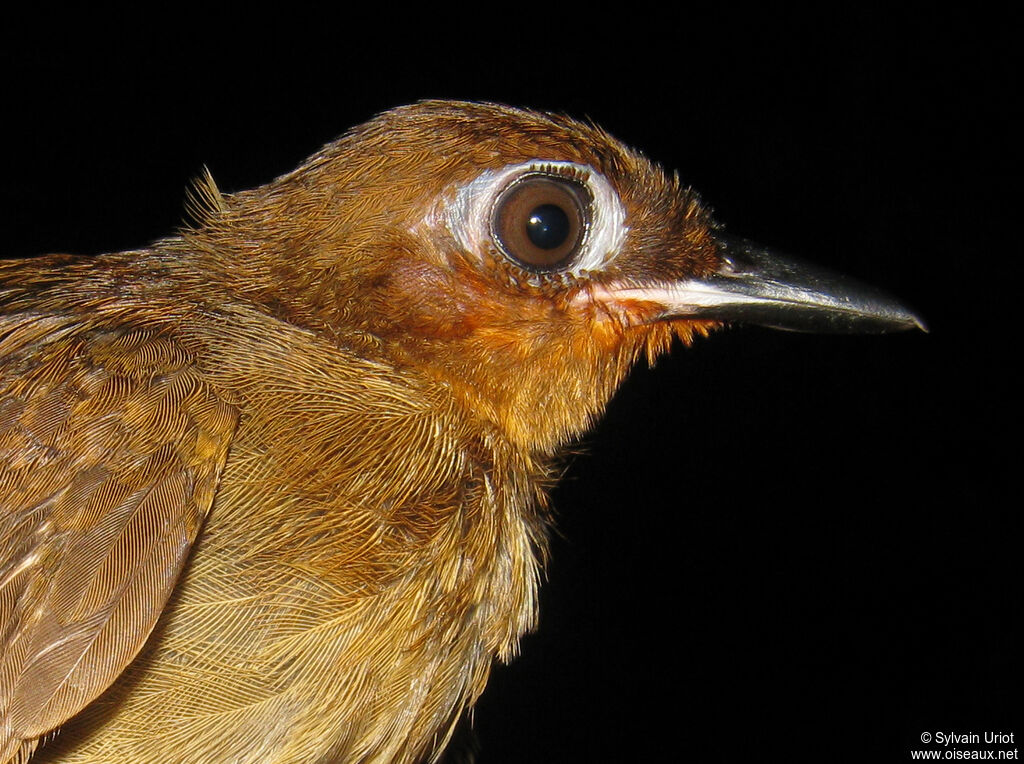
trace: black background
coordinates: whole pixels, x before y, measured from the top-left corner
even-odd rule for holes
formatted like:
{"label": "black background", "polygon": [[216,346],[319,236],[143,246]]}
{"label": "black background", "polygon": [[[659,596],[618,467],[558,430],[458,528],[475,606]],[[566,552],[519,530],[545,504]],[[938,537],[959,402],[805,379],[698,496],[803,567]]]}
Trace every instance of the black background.
{"label": "black background", "polygon": [[90,253],[142,246],[180,224],[184,186],[206,164],[226,192],[251,187],[282,173],[346,129],[391,106],[428,97],[490,100],[589,117],[691,182],[730,230],[883,286],[921,314],[931,331],[882,337],[822,337],[733,328],[635,372],[569,466],[555,497],[560,527],[542,596],[540,631],[523,639],[521,658],[496,672],[474,715],[481,762],[852,760],[908,761],[923,731],[1024,732],[1020,712],[1021,583],[1017,355],[1010,312],[1019,288],[1019,241],[1004,236],[1018,159],[1008,141],[1020,96],[1018,66],[1004,35],[1008,20],[903,11],[675,13],[648,16],[620,7],[609,17],[503,7],[495,19],[449,13],[415,18],[394,10],[371,20],[268,17],[257,33],[239,20],[169,29],[152,19],[124,32],[15,28],[3,55],[4,149],[0,204],[5,257],[62,251]]}

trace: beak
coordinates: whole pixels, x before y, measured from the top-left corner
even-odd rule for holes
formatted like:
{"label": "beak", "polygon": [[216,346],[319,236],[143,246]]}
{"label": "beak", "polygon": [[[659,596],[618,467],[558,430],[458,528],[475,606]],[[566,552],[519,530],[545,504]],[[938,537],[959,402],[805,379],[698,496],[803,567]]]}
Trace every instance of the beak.
{"label": "beak", "polygon": [[785,330],[825,333],[881,333],[915,329],[927,330],[923,321],[891,297],[872,287],[852,279],[772,252],[750,241],[716,233],[722,260],[719,269],[709,276],[671,283],[663,286],[617,290],[617,297],[655,302],[664,307],[656,319],[692,318],[744,322]]}

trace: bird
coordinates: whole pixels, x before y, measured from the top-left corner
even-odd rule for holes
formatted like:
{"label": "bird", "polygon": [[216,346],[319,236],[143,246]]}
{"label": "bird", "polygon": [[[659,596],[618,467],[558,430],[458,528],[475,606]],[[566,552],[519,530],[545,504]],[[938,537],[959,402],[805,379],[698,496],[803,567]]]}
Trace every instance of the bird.
{"label": "bird", "polygon": [[224,194],[206,171],[190,192],[188,220],[177,233],[142,249],[88,257],[57,255],[0,262],[0,762],[314,762],[407,763],[436,760],[482,692],[494,662],[512,660],[522,636],[536,627],[539,585],[553,522],[549,496],[565,452],[595,423],[632,367],[735,321],[800,331],[883,333],[925,327],[920,318],[880,291],[785,257],[725,231],[695,191],[591,122],[488,103],[424,101],[380,113],[263,187]]}

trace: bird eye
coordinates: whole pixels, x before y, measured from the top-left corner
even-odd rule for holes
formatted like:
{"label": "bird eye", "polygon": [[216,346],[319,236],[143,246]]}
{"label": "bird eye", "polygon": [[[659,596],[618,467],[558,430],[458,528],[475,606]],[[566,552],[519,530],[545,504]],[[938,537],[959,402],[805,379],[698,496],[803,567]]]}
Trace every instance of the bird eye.
{"label": "bird eye", "polygon": [[518,264],[532,271],[546,271],[555,270],[571,262],[582,248],[590,224],[591,198],[585,186],[570,178],[541,174],[531,174],[522,177],[511,184],[499,194],[493,206],[492,223],[492,237],[504,254]]}

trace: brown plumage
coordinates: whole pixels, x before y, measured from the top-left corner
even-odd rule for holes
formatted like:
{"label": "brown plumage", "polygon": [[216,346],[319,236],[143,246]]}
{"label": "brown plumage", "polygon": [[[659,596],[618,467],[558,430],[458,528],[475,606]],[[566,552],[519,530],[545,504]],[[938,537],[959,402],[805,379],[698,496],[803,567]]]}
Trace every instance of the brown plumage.
{"label": "brown plumage", "polygon": [[[759,280],[752,296],[703,304],[704,285],[717,295],[759,252],[721,237],[692,191],[598,129],[563,118],[488,105],[429,102],[388,112],[329,145],[295,171],[252,191],[223,196],[208,177],[198,185],[193,226],[144,250],[86,258],[58,256],[0,264],[0,762],[416,762],[440,752],[460,715],[482,693],[492,659],[508,660],[535,620],[538,577],[549,523],[546,495],[559,451],[594,421],[634,362],[736,317],[795,327],[905,329],[917,320],[872,294],[869,306],[837,307],[823,290],[783,301]],[[500,214],[518,193],[538,221],[510,226]]]}

